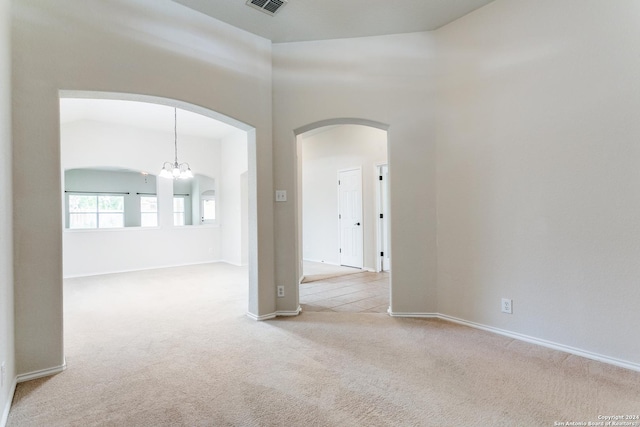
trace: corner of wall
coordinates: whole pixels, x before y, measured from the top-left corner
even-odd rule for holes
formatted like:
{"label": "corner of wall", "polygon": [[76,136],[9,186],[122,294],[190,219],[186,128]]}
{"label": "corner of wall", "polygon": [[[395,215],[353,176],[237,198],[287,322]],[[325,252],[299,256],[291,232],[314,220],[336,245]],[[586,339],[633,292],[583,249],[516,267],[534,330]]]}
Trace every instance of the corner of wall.
{"label": "corner of wall", "polygon": [[12,162],[11,75],[11,0],[0,0],[0,151],[5,153],[0,159],[0,191],[11,196],[0,199],[0,337],[0,362],[3,366],[0,393],[0,427],[4,427],[7,421],[16,385],[14,322],[14,309],[13,300],[14,286],[13,263],[13,243]]}

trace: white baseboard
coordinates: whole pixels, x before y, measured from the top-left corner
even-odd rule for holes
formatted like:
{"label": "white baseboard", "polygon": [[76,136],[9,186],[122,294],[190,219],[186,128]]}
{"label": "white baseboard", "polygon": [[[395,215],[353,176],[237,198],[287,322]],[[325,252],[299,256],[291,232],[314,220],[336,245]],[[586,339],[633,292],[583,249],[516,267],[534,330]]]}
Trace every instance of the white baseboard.
{"label": "white baseboard", "polygon": [[301,306],[298,306],[296,310],[292,311],[276,311],[276,316],[286,316],[290,317],[292,316],[296,316],[300,314],[302,310]]}
{"label": "white baseboard", "polygon": [[40,378],[54,375],[63,372],[66,368],[66,360],[63,365],[51,368],[44,369],[23,374],[18,375],[16,380],[18,384],[27,381]]}
{"label": "white baseboard", "polygon": [[472,322],[446,315],[439,314],[439,318],[456,323],[505,336],[522,341],[538,345],[589,359],[640,372],[640,364],[634,363],[588,351],[542,339],[489,326]]}
{"label": "white baseboard", "polygon": [[230,261],[222,259],[223,260],[214,261],[212,262],[219,263],[225,263],[233,266],[240,267],[244,267],[248,265],[246,264],[244,264]]}
{"label": "white baseboard", "polygon": [[130,269],[116,270],[107,270],[100,272],[94,272],[83,274],[64,275],[62,279],[67,279],[96,276],[112,274],[116,274],[133,272],[144,271],[159,269],[181,267],[205,264],[214,263],[227,263],[232,265],[236,265],[223,260],[217,259],[218,260],[201,261],[189,263],[170,264],[164,265],[153,266]]}
{"label": "white baseboard", "polygon": [[394,313],[389,308],[388,313],[393,317],[439,318],[439,319],[486,331],[505,336],[522,341],[571,354],[589,359],[594,360],[627,369],[640,372],[640,364],[627,361],[581,349],[534,337],[470,321],[439,313]]}
{"label": "white baseboard", "polygon": [[248,312],[247,315],[250,318],[257,321],[261,321],[270,320],[274,318],[282,316],[283,317],[287,317],[295,316],[299,315],[302,310],[301,306],[297,306],[299,307],[295,310],[291,311],[278,311],[269,314],[257,316],[252,313]]}
{"label": "white baseboard", "polygon": [[391,307],[386,311],[388,312],[390,316],[394,317],[407,318],[438,318],[440,314],[436,313],[404,313],[406,312],[401,313],[393,312],[391,311]]}
{"label": "white baseboard", "polygon": [[318,263],[335,266],[340,266],[339,262],[337,263],[329,262],[322,260],[307,259],[303,259],[303,262],[311,262]]}
{"label": "white baseboard", "polygon": [[7,422],[12,403],[16,388],[17,384],[17,380],[18,379],[14,378],[7,398],[7,402],[4,408],[0,418],[0,427],[5,427]]}
{"label": "white baseboard", "polygon": [[276,315],[277,314],[273,313],[262,315],[259,316],[247,311],[246,315],[253,320],[258,321],[263,321],[272,319],[276,317]]}

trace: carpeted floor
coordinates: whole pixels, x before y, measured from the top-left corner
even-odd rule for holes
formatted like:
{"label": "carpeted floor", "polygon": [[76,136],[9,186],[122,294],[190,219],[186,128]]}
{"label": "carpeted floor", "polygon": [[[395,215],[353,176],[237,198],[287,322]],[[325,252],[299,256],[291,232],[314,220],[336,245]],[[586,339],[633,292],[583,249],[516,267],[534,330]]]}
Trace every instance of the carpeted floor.
{"label": "carpeted floor", "polygon": [[7,425],[14,426],[555,426],[554,422],[594,422],[602,415],[640,414],[640,374],[444,321],[420,319],[396,319],[380,313],[315,312],[260,323],[246,318],[247,285],[246,270],[222,264],[196,266],[67,280],[65,284],[65,318],[67,370],[57,376],[19,384]]}

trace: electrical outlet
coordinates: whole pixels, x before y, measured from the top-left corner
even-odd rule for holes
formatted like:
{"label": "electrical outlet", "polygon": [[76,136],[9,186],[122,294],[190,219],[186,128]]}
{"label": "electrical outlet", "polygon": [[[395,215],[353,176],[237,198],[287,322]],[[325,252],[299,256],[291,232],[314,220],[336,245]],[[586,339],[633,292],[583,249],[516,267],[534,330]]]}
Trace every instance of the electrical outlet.
{"label": "electrical outlet", "polygon": [[501,306],[501,310],[503,313],[512,314],[512,299],[502,298]]}
{"label": "electrical outlet", "polygon": [[277,286],[277,297],[280,298],[284,297],[284,286],[280,285],[281,286]]}

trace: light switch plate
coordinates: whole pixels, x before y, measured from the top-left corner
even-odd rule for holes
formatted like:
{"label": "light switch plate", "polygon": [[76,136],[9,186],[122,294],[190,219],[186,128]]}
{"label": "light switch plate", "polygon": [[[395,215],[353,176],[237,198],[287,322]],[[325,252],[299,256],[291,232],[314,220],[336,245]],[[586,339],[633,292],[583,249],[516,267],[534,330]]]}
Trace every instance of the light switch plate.
{"label": "light switch plate", "polygon": [[286,202],[287,200],[287,194],[286,190],[276,190],[275,195],[275,201],[278,202]]}

